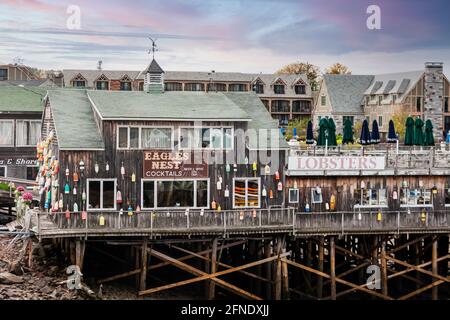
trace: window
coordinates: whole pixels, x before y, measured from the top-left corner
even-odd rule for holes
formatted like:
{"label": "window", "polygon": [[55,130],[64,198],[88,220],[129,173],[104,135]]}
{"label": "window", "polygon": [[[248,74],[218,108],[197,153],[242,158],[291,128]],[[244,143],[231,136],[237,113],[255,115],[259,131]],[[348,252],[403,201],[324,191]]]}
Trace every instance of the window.
{"label": "window", "polygon": [[394,94],[392,96],[392,103],[395,104],[396,104],[397,96],[398,95]]}
{"label": "window", "polygon": [[289,191],[289,203],[298,203],[299,201],[299,189],[297,188],[290,188]]}
{"label": "window", "polygon": [[295,93],[298,94],[306,94],[306,86],[304,85],[295,85],[294,90],[295,88]]}
{"label": "window", "polygon": [[272,101],[271,112],[282,112],[286,113],[290,112],[289,100],[274,100]]}
{"label": "window", "polygon": [[233,207],[238,208],[242,207],[245,208],[260,208],[260,178],[233,178],[233,188],[234,192],[233,203]]}
{"label": "window", "polygon": [[26,179],[29,180],[36,180],[37,175],[39,170],[39,167],[37,166],[27,166],[26,169]]}
{"label": "window", "polygon": [[13,127],[14,125],[13,120],[0,120],[0,145],[3,146],[12,146],[14,145],[13,136],[14,138]]}
{"label": "window", "polygon": [[256,83],[253,85],[253,89],[256,94],[264,94],[264,85],[261,83]]}
{"label": "window", "polygon": [[5,166],[0,166],[0,177],[6,177],[7,175],[7,167]]}
{"label": "window", "polygon": [[326,106],[326,97],[327,96],[323,95],[321,97],[321,106]]}
{"label": "window", "polygon": [[185,91],[205,91],[204,84],[202,83],[186,83],[185,86]]}
{"label": "window", "polygon": [[450,207],[450,186],[448,186],[445,188],[444,195],[445,207]]}
{"label": "window", "polygon": [[85,88],[86,84],[85,86],[85,81],[81,80],[77,80],[73,82],[73,86],[77,88]]}
{"label": "window", "polygon": [[96,84],[96,89],[99,90],[109,90],[109,82],[107,81],[97,81]]}
{"label": "window", "polygon": [[222,83],[208,83],[207,88],[208,91],[215,92],[215,91],[220,92],[226,92],[227,90],[226,84]]}
{"label": "window", "polygon": [[275,114],[271,116],[273,117],[273,118],[279,121],[279,125],[288,125],[289,121],[289,115],[279,114]]}
{"label": "window", "polygon": [[232,92],[242,92],[247,91],[247,85],[245,84],[229,84],[229,91]]}
{"label": "window", "polygon": [[310,113],[311,111],[311,102],[308,100],[296,100],[292,102],[292,110],[293,112],[297,112]]}
{"label": "window", "polygon": [[355,189],[354,194],[355,208],[366,207],[387,207],[387,196],[386,198],[387,193],[386,189],[382,188],[383,189]]}
{"label": "window", "polygon": [[141,91],[145,90],[144,89],[144,82],[139,82],[138,86],[138,90]]}
{"label": "window", "polygon": [[343,123],[344,125],[346,121],[349,120],[350,120],[350,121],[352,124],[353,126],[354,122],[354,116],[343,116]]}
{"label": "window", "polygon": [[172,128],[158,128],[141,128],[141,148],[146,149],[172,149]]}
{"label": "window", "polygon": [[208,197],[209,193],[209,180],[146,180],[142,179],[142,209],[163,208],[170,208],[174,207],[187,208],[191,207],[198,208],[209,208],[209,201]]}
{"label": "window", "polygon": [[138,149],[139,147],[139,129],[141,128],[135,127],[118,127],[118,149]]}
{"label": "window", "polygon": [[320,187],[316,187],[311,189],[311,203],[314,204],[319,204],[323,202],[322,192]]}
{"label": "window", "polygon": [[449,97],[445,97],[444,102],[444,112],[447,113],[449,112]]}
{"label": "window", "polygon": [[8,69],[0,69],[0,81],[4,81],[8,80]]}
{"label": "window", "polygon": [[421,207],[425,206],[432,207],[433,204],[432,193],[431,189],[409,189],[403,188],[401,190],[400,205],[403,207],[412,207],[417,206]]}
{"label": "window", "polygon": [[16,146],[35,146],[39,140],[40,136],[41,125],[41,121],[37,120],[16,120]]}
{"label": "window", "polygon": [[87,179],[87,204],[88,202],[87,210],[98,210],[100,209],[105,210],[116,210],[116,179]]}
{"label": "window", "polygon": [[233,149],[233,131],[231,127],[203,127],[201,128],[180,128],[180,134],[179,139],[181,148],[184,149]]}
{"label": "window", "polygon": [[120,84],[120,90],[123,91],[131,91],[132,89],[131,82],[127,81],[121,81]]}
{"label": "window", "polygon": [[379,127],[383,127],[383,118],[384,117],[380,116],[378,118],[378,125]]}
{"label": "window", "polygon": [[421,97],[417,97],[416,100],[416,110],[417,112],[421,112],[422,97],[421,99]]}
{"label": "window", "polygon": [[383,98],[382,94],[381,96],[380,94],[378,97],[378,105],[381,106]]}
{"label": "window", "polygon": [[274,93],[277,94],[285,94],[285,86],[281,84],[277,84],[275,85],[274,86]]}
{"label": "window", "polygon": [[182,83],[174,82],[166,82],[165,85],[165,90],[168,91],[182,91]]}

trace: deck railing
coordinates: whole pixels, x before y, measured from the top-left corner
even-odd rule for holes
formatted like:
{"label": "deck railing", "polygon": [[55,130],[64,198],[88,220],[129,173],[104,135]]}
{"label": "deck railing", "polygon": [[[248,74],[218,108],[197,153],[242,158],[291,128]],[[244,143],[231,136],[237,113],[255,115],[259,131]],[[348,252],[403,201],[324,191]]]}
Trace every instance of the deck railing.
{"label": "deck railing", "polygon": [[432,147],[412,146],[402,146],[397,149],[395,144],[390,145],[382,144],[383,145],[360,146],[346,145],[326,148],[321,146],[301,147],[295,147],[290,150],[290,156],[372,156],[385,157],[386,161],[386,168],[397,168],[401,169],[414,168],[418,169],[439,168],[450,168],[450,146],[444,144]]}
{"label": "deck railing", "polygon": [[125,212],[111,211],[91,211],[84,215],[80,212],[67,214],[63,212],[37,214],[38,234],[64,233],[81,235],[98,234],[142,233],[149,234],[164,234],[177,233],[188,234],[203,233],[266,232],[270,231],[291,232],[295,234],[313,234],[332,233],[336,234],[359,233],[390,233],[413,232],[450,232],[450,211],[406,211],[384,212],[380,214],[376,211],[365,211],[313,213],[303,213],[295,212],[293,208],[272,208],[266,209],[225,210],[220,212],[209,210],[161,210],[129,214]]}

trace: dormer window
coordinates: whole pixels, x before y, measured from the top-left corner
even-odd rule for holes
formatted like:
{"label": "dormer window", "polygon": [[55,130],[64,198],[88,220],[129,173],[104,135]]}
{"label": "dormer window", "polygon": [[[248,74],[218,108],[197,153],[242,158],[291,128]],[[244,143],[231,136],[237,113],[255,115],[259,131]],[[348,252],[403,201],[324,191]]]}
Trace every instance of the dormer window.
{"label": "dormer window", "polygon": [[264,83],[261,79],[257,78],[253,83],[252,88],[253,91],[257,94],[264,94]]}
{"label": "dormer window", "polygon": [[109,90],[109,80],[105,75],[101,75],[96,81],[96,89],[99,90]]}
{"label": "dormer window", "polygon": [[86,79],[80,74],[79,74],[71,80],[73,87],[78,88],[85,88],[86,86]]}
{"label": "dormer window", "polygon": [[277,94],[285,94],[285,86],[281,84],[275,84],[274,87],[274,93]]}
{"label": "dormer window", "polygon": [[239,84],[233,83],[229,85],[229,91],[232,92],[242,92],[247,91],[247,85],[245,84]]}
{"label": "dormer window", "polygon": [[306,94],[306,86],[303,84],[299,84],[294,86],[295,92],[297,94]]}
{"label": "dormer window", "polygon": [[130,91],[132,90],[131,79],[126,75],[123,77],[122,78],[120,84],[120,90],[123,91]]}

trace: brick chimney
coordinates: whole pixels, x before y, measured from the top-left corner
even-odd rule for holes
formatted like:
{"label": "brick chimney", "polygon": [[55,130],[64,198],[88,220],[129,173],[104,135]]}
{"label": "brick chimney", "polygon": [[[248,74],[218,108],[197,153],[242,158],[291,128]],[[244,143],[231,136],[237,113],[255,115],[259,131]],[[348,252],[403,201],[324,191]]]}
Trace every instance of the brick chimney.
{"label": "brick chimney", "polygon": [[425,65],[424,88],[424,108],[423,112],[425,121],[429,119],[432,121],[434,129],[434,135],[437,142],[443,139],[443,102],[444,88],[443,67],[443,63],[439,62],[426,62]]}

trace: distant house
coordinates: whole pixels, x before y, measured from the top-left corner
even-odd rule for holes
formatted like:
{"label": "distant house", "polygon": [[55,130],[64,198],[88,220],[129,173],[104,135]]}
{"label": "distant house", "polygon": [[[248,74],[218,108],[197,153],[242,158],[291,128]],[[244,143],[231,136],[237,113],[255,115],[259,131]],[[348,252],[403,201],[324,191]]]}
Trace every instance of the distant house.
{"label": "distant house", "polygon": [[0,83],[4,81],[20,81],[35,80],[36,78],[29,68],[25,66],[16,64],[6,64],[4,65],[0,65]]}
{"label": "distant house", "polygon": [[[274,119],[278,120],[280,126],[287,125],[290,120],[310,118],[314,100],[312,90],[305,74],[256,74],[233,72],[221,72],[173,71],[165,71],[162,78],[164,91],[230,92],[243,92],[254,91],[264,104]],[[144,71],[120,71],[98,70],[63,70],[65,87],[86,88],[86,89],[120,91],[144,91],[144,76],[149,68],[161,68],[152,60],[153,66],[150,64]]]}
{"label": "distant house", "polygon": [[439,140],[444,137],[443,132],[450,130],[449,94],[450,86],[448,79],[443,75],[443,63],[425,63],[425,70],[377,75],[325,75],[322,82],[320,91],[313,112],[313,119],[316,127],[322,117],[333,117],[337,127],[337,133],[341,133],[344,120],[348,118],[354,123],[367,119],[371,128],[373,120],[377,120],[382,136],[388,132],[388,124],[394,114],[402,112],[412,116],[419,116],[425,120],[431,119],[435,128],[436,136]]}
{"label": "distant house", "polygon": [[5,177],[18,178],[30,180],[35,180],[37,172],[36,146],[40,138],[42,111],[43,109],[43,99],[46,94],[46,88],[34,87],[0,86],[0,119],[0,176]]}

